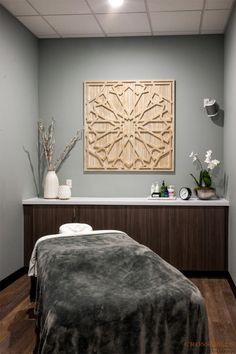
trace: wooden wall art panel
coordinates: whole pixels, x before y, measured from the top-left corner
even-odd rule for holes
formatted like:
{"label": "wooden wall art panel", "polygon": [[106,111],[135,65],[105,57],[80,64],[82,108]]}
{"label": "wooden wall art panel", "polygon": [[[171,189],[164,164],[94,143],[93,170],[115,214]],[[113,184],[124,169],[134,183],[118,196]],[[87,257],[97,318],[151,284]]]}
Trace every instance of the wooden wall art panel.
{"label": "wooden wall art panel", "polygon": [[84,171],[174,171],[174,108],[175,104],[174,97],[174,81],[86,81],[84,84]]}

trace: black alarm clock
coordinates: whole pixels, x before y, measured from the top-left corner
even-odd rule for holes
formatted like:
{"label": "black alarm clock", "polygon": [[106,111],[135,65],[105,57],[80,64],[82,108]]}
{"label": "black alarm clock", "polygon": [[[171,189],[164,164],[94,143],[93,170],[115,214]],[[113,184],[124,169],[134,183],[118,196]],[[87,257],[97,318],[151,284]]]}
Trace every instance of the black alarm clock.
{"label": "black alarm clock", "polygon": [[190,198],[192,194],[191,189],[187,187],[182,187],[179,192],[179,195],[181,199],[186,200],[190,199]]}

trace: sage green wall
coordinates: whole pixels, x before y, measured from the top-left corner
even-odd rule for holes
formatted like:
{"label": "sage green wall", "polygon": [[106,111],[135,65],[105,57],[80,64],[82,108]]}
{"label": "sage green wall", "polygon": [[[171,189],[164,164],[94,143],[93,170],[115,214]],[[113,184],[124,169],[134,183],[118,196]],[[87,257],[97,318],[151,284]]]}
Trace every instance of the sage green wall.
{"label": "sage green wall", "polygon": [[236,127],[236,106],[235,102],[236,88],[236,7],[235,5],[225,37],[225,118],[224,141],[224,161],[226,174],[229,180],[228,189],[228,197],[230,201],[229,216],[229,271],[236,285],[236,189],[235,185],[236,181],[236,161],[235,157],[236,143],[235,137]]}
{"label": "sage green wall", "polygon": [[64,39],[40,40],[39,51],[39,100],[40,118],[46,121],[54,117],[56,121],[56,145],[59,152],[78,128],[83,126],[83,80],[150,79],[176,79],[176,167],[174,173],[83,173],[83,142],[79,142],[64,165],[59,173],[60,183],[64,182],[66,178],[73,178],[73,188],[72,192],[74,196],[147,196],[150,192],[151,181],[165,179],[168,184],[174,184],[178,190],[182,185],[194,186],[189,173],[196,172],[189,157],[190,151],[205,153],[206,149],[212,149],[216,158],[222,161],[223,153],[223,130],[220,120],[213,121],[207,117],[203,108],[203,97],[215,98],[219,104],[223,106],[223,35],[205,36],[152,37],[77,39]]}
{"label": "sage green wall", "polygon": [[0,280],[6,277],[23,266],[23,216],[22,199],[34,195],[34,189],[30,170],[26,156],[22,148],[23,145],[31,151],[32,159],[36,161],[37,156],[36,151],[37,132],[36,123],[38,116],[38,50],[37,41],[33,35],[28,31],[15,19],[0,6],[0,167],[0,276]]}

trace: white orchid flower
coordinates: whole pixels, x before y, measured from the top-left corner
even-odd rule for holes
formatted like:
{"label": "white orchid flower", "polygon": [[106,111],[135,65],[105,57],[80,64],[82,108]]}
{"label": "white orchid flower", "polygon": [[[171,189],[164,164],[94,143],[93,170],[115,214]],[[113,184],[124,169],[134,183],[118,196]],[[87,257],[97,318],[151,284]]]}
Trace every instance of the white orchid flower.
{"label": "white orchid flower", "polygon": [[211,161],[216,165],[214,166],[216,166],[220,164],[220,161],[215,159]]}
{"label": "white orchid flower", "polygon": [[206,158],[209,157],[211,157],[212,153],[212,150],[208,150],[206,153]]}
{"label": "white orchid flower", "polygon": [[193,158],[193,162],[195,162],[198,158],[198,157],[197,153],[191,152],[192,153],[188,156],[192,158]]}
{"label": "white orchid flower", "polygon": [[211,160],[212,150],[208,150],[206,153],[204,162],[208,164],[212,161]]}
{"label": "white orchid flower", "polygon": [[220,161],[216,160],[212,160],[212,162],[211,160],[207,167],[208,168],[211,170],[214,170],[212,169],[219,165]]}
{"label": "white orchid flower", "polygon": [[209,170],[213,170],[215,167],[215,166],[212,162],[211,160],[210,164],[209,162],[207,167]]}
{"label": "white orchid flower", "polygon": [[209,162],[207,167],[209,168],[207,169],[213,170],[218,164],[219,166],[220,161],[216,160],[212,160],[211,162],[210,160],[210,164]]}

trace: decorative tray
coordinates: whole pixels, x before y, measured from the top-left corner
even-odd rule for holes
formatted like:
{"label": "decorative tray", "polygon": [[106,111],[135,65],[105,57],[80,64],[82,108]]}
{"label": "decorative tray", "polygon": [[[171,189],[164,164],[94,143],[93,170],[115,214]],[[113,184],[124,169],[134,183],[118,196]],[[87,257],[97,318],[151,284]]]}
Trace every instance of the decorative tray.
{"label": "decorative tray", "polygon": [[176,200],[177,199],[176,195],[175,197],[156,197],[148,196],[147,199],[150,200]]}

